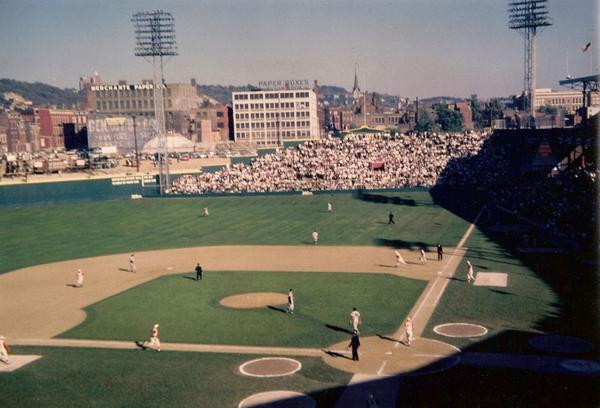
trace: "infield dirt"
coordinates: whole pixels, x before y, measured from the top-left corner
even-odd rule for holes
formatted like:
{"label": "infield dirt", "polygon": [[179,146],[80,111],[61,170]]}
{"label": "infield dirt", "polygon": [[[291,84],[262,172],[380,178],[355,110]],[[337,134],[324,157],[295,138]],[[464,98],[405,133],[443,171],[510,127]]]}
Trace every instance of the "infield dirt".
{"label": "infield dirt", "polygon": [[[24,268],[0,275],[0,326],[6,336],[12,339],[41,339],[53,337],[83,322],[86,316],[83,309],[87,306],[163,275],[191,272],[198,261],[206,271],[205,278],[210,277],[210,271],[239,271],[350,272],[385,273],[432,281],[444,263],[430,262],[423,266],[418,264],[418,252],[406,250],[401,251],[408,264],[394,267],[395,259],[392,249],[377,247],[318,247],[308,246],[231,246],[197,247],[142,252],[136,253],[137,273],[128,272],[128,253],[89,258],[76,259]],[[76,270],[80,268],[84,271],[85,276],[83,288],[75,288],[69,285],[74,283]]]}

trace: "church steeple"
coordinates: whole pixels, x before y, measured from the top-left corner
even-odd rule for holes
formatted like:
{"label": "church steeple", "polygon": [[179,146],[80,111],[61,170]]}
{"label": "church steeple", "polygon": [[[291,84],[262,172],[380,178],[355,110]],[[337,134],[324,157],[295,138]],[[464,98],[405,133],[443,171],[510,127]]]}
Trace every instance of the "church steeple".
{"label": "church steeple", "polygon": [[360,93],[360,90],[358,82],[357,68],[357,64],[355,64],[355,73],[354,80],[353,93]]}

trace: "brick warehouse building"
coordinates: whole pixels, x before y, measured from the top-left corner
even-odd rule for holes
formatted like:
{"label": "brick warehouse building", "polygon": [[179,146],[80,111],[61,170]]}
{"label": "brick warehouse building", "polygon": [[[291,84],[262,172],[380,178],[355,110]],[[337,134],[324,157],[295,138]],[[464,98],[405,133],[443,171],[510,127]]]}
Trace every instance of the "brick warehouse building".
{"label": "brick warehouse building", "polygon": [[39,108],[34,110],[35,122],[39,123],[39,149],[65,148],[64,136],[65,137],[63,129],[65,124],[74,124],[74,132],[79,132],[87,125],[87,114],[84,112],[68,110],[45,108]]}

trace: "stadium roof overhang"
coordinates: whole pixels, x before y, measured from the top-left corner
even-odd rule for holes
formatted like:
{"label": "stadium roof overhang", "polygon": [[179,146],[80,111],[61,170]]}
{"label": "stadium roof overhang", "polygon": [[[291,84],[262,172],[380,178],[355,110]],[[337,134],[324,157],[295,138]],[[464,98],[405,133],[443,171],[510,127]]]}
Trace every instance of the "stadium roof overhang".
{"label": "stadium roof overhang", "polygon": [[598,91],[598,83],[600,79],[600,75],[596,74],[594,75],[574,78],[570,78],[563,80],[559,81],[559,85],[569,87],[573,89],[581,89],[584,91],[588,90],[591,91]]}

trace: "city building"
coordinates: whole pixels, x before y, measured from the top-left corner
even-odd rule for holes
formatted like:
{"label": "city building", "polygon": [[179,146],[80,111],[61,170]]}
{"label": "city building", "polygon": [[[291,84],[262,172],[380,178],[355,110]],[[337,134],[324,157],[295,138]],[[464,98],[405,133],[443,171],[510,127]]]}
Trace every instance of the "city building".
{"label": "city building", "polygon": [[234,139],[233,130],[233,112],[231,107],[225,104],[216,104],[192,110],[189,114],[189,131],[195,135],[195,140],[192,136],[190,139],[200,143],[204,143],[227,142]]}
{"label": "city building", "polygon": [[259,146],[266,146],[281,145],[285,142],[296,141],[317,140],[320,136],[317,109],[317,100],[316,93],[303,83],[304,87],[300,89],[275,89],[232,93],[233,107],[234,135],[234,141],[255,143]]}
{"label": "city building", "polygon": [[[565,113],[570,114],[574,113],[583,106],[583,96],[581,91],[573,90],[564,90],[556,91],[549,88],[536,88],[535,109],[537,111],[543,107],[552,107],[564,109]],[[587,106],[600,106],[600,92],[590,92]]]}
{"label": "city building", "polygon": [[463,128],[466,130],[470,130],[474,129],[473,122],[472,108],[469,102],[456,102],[454,105],[450,107],[461,114],[463,118]]}
{"label": "city building", "polygon": [[37,152],[40,148],[40,139],[39,135],[40,131],[38,124],[31,121],[25,116],[20,113],[12,111],[0,112],[0,150],[11,153],[28,152]]}
{"label": "city building", "polygon": [[[145,80],[140,84],[129,84],[121,79],[117,84],[106,84],[92,85],[88,82],[84,82],[82,86],[87,90],[87,110],[95,113],[128,116],[139,116],[154,117],[154,86],[152,80]],[[163,89],[165,97],[165,125],[167,130],[171,130],[184,135],[188,134],[188,124],[185,120],[191,110],[198,109],[200,102],[200,98],[197,92],[195,79],[192,79],[189,84],[181,83],[175,83],[165,84]]]}
{"label": "city building", "polygon": [[39,124],[39,149],[53,149],[65,147],[64,138],[64,124],[74,124],[74,132],[80,132],[87,124],[87,114],[84,112],[69,110],[45,108],[34,109],[35,122]]}
{"label": "city building", "polygon": [[120,154],[127,154],[137,151],[141,151],[144,146],[156,137],[157,129],[155,118],[143,116],[135,118],[135,130],[134,127],[134,120],[133,116],[100,114],[92,113],[89,117],[87,125],[87,136],[89,147],[98,148],[108,148],[113,149]]}

